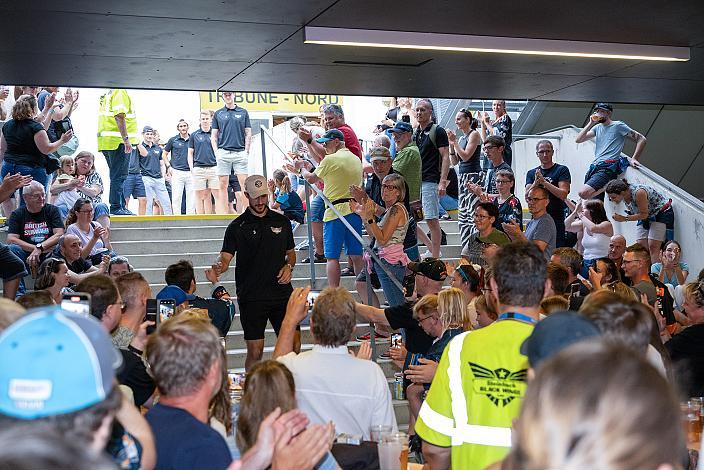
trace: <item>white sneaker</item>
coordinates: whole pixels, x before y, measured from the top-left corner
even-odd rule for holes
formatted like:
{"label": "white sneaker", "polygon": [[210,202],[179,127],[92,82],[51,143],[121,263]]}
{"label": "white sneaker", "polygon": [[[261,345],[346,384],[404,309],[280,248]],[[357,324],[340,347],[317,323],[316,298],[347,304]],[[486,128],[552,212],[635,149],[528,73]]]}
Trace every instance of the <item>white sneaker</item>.
{"label": "white sneaker", "polygon": [[[432,253],[428,250],[426,250],[421,256],[422,259],[433,257]],[[438,258],[442,258],[442,252],[440,252]]]}

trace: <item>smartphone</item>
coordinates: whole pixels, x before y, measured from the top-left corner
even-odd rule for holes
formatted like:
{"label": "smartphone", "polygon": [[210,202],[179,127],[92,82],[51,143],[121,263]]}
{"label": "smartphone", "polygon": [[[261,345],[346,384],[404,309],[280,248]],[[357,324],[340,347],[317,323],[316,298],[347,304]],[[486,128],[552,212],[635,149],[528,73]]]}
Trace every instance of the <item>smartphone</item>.
{"label": "smartphone", "polygon": [[159,318],[157,323],[160,324],[167,320],[173,316],[175,311],[175,299],[162,299],[158,301],[159,309]]}
{"label": "smartphone", "polygon": [[401,343],[403,342],[402,335],[400,334],[392,334],[391,337],[391,342],[390,347],[400,347]]}
{"label": "smartphone", "polygon": [[410,115],[403,115],[401,119],[403,122],[410,123]]}
{"label": "smartphone", "polygon": [[657,286],[656,285],[655,291],[656,289],[656,297],[658,304],[659,302],[661,316],[665,317],[665,312],[664,314],[663,308],[665,297],[665,291],[664,293],[665,288]]}
{"label": "smartphone", "polygon": [[90,316],[90,308],[91,298],[90,294],[84,293],[70,293],[62,295],[61,308],[64,310],[78,314],[86,317]]}
{"label": "smartphone", "polygon": [[320,291],[311,291],[308,293],[307,300],[308,302],[311,309],[316,299],[320,293]]}
{"label": "smartphone", "polygon": [[149,321],[154,322],[154,325],[148,326],[147,329],[147,334],[152,334],[156,330],[158,323],[158,301],[155,299],[147,299],[146,306],[146,312],[145,321]]}

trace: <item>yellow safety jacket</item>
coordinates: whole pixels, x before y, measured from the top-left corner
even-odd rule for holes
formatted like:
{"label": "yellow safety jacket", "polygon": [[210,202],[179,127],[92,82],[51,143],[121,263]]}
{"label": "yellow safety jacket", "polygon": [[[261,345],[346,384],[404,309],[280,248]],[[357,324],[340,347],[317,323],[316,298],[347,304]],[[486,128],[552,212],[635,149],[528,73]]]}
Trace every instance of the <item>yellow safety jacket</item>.
{"label": "yellow safety jacket", "polygon": [[98,150],[116,150],[120,144],[124,143],[116,122],[114,117],[119,114],[124,114],[127,133],[129,140],[132,145],[137,145],[140,141],[140,136],[138,130],[136,116],[131,100],[126,90],[122,89],[110,90],[100,97],[98,123]]}
{"label": "yellow safety jacket", "polygon": [[533,323],[508,319],[498,321],[482,329],[464,333],[454,338],[445,349],[426,399],[421,408],[415,427],[416,433],[424,440],[437,446],[451,447],[452,469],[481,469],[504,458],[511,445],[511,428],[513,419],[517,417],[525,391],[528,366],[527,358],[519,352],[520,346],[533,330]]}

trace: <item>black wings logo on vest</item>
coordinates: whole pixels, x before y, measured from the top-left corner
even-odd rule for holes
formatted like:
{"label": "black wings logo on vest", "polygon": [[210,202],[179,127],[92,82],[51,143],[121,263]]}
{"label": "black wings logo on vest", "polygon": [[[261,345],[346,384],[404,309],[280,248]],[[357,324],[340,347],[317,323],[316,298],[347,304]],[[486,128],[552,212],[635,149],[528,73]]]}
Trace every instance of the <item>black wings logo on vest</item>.
{"label": "black wings logo on vest", "polygon": [[469,362],[471,370],[475,377],[473,385],[475,393],[484,395],[496,406],[505,406],[515,399],[522,397],[525,390],[525,384],[527,373],[527,369],[522,369],[516,372],[512,372],[504,368],[500,368],[492,370],[475,363]]}

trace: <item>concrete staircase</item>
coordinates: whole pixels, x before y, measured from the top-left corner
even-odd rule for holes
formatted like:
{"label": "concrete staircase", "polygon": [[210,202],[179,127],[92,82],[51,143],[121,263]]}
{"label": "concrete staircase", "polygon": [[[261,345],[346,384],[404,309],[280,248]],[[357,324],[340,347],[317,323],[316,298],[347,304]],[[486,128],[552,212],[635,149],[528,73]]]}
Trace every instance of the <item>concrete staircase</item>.
{"label": "concrete staircase", "polygon": [[[151,285],[154,295],[165,285],[164,270],[170,264],[182,259],[190,260],[194,265],[198,287],[198,295],[209,298],[212,286],[205,278],[204,269],[210,266],[220,251],[225,230],[232,218],[218,216],[194,217],[190,216],[152,217],[112,217],[111,240],[114,251],[128,258],[135,270],[141,272]],[[228,368],[233,372],[243,372],[246,350],[239,314],[236,314],[226,341],[228,357]],[[448,237],[448,245],[442,246],[441,251],[444,259],[458,261],[461,249],[457,221],[442,221],[441,225]],[[299,262],[309,255],[307,250],[297,252],[298,261],[294,270],[293,287],[311,285],[310,265]],[[408,422],[408,408],[405,400],[394,401],[394,407],[399,425],[405,427]],[[316,281],[314,288],[321,289],[327,286],[324,263],[315,263]],[[269,327],[266,331],[264,358],[270,358],[276,341],[273,329]],[[305,323],[302,327],[302,350],[312,349],[313,341],[309,327]],[[231,294],[235,295],[234,269],[230,269],[222,278],[223,284]],[[349,290],[359,301],[360,297],[356,291],[354,277],[342,277],[341,285]],[[379,364],[392,385],[394,372],[399,372],[395,365],[383,362]],[[307,226],[301,225],[294,233],[296,244],[307,239]],[[368,333],[369,324],[359,320],[355,334]],[[378,344],[377,352],[384,352],[389,346],[388,342]],[[355,351],[360,344],[353,337],[348,346]],[[381,303],[386,302],[382,290],[376,290]],[[5,241],[6,233],[0,231],[0,241]],[[427,232],[427,225],[422,223],[418,226]],[[343,257],[341,264],[344,269],[347,264]],[[426,247],[420,246],[421,254]]]}

